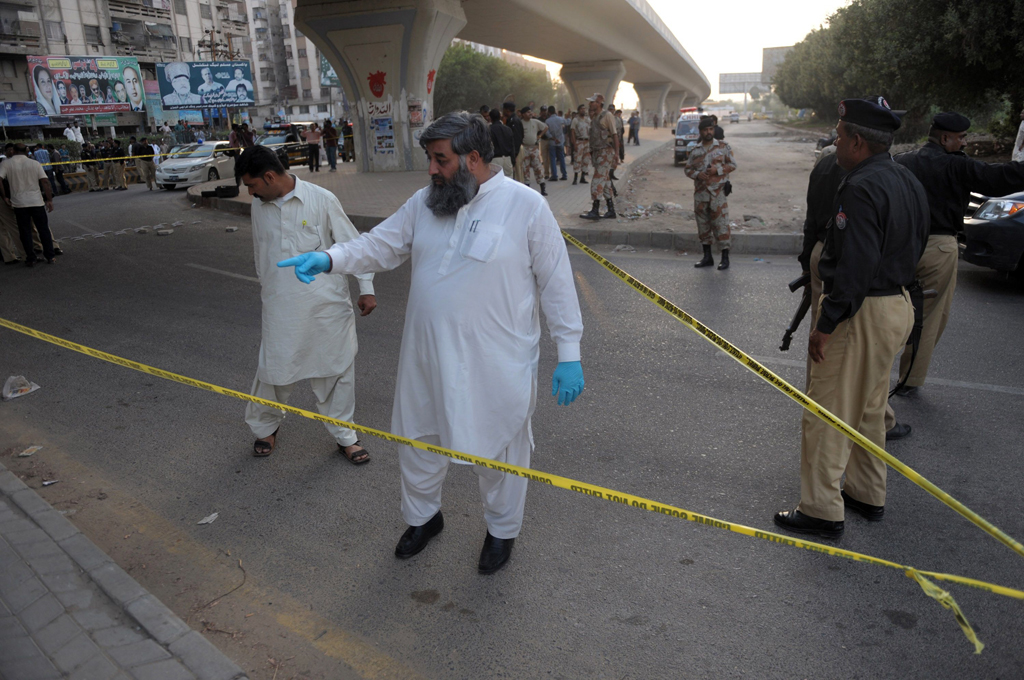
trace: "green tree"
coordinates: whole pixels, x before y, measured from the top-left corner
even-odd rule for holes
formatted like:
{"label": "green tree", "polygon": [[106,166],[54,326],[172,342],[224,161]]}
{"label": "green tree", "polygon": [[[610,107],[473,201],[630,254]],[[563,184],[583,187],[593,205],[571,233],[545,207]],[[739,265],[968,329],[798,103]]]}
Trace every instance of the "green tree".
{"label": "green tree", "polygon": [[467,45],[455,43],[446,51],[437,73],[434,96],[434,117],[456,110],[478,111],[481,105],[499,107],[508,94],[514,95],[518,108],[531,101],[538,105],[552,105],[564,109],[568,104],[567,92],[561,96],[544,71],[527,69],[510,64],[501,59],[478,53]]}

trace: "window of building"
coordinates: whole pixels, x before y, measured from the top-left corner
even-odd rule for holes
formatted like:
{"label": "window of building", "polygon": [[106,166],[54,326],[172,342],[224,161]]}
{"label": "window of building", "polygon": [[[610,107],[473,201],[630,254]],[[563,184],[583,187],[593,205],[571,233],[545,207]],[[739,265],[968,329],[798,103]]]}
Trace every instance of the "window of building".
{"label": "window of building", "polygon": [[282,25],[282,33],[283,37],[288,38],[292,37],[291,36],[291,30],[290,26],[286,25]]}
{"label": "window of building", "polygon": [[326,88],[322,87],[320,89],[320,97],[323,98],[328,98],[331,96],[331,92],[330,88]]}
{"label": "window of building", "polygon": [[271,81],[273,78],[273,73],[272,69],[268,68],[260,68],[260,76],[261,80],[266,81]]}
{"label": "window of building", "polygon": [[292,48],[290,45],[286,45],[285,48],[285,56],[289,59],[293,57],[293,53]]}
{"label": "window of building", "polygon": [[307,99],[312,98],[312,91],[309,89],[305,89],[303,90],[302,91],[302,97]]}
{"label": "window of building", "polygon": [[328,105],[324,104],[319,104],[321,105],[317,105],[317,112],[323,113],[328,111]]}
{"label": "window of building", "polygon": [[300,77],[307,78],[309,77],[309,70],[308,68],[306,69],[300,69]]}
{"label": "window of building", "polygon": [[298,57],[301,58],[306,58],[307,56],[307,50],[304,48],[299,48],[298,51]]}
{"label": "window of building", "polygon": [[98,45],[102,44],[100,30],[99,26],[83,25],[84,36],[86,43],[93,45]]}
{"label": "window of building", "polygon": [[46,35],[47,39],[53,41],[63,41],[64,34],[61,22],[49,21],[45,22]]}
{"label": "window of building", "polygon": [[200,4],[201,18],[211,20],[212,18],[212,13],[210,5],[206,4]]}
{"label": "window of building", "polygon": [[259,53],[258,58],[259,61],[269,61],[269,56],[265,53]]}
{"label": "window of building", "polygon": [[187,53],[192,53],[193,50],[191,38],[186,36],[180,36],[179,40],[180,42],[180,48],[182,52]]}
{"label": "window of building", "polygon": [[176,14],[181,15],[187,15],[187,9],[185,0],[174,0],[174,9]]}
{"label": "window of building", "polygon": [[295,37],[298,38],[302,38],[305,36],[304,35],[300,30],[296,28],[295,31]]}
{"label": "window of building", "polygon": [[[17,75],[14,61],[9,59],[0,59],[0,74],[2,74],[5,79],[14,79]],[[10,90],[14,88],[6,88]]]}
{"label": "window of building", "polygon": [[304,113],[308,114],[309,112],[309,106],[307,105],[302,105],[300,106],[299,107],[299,112],[300,114]]}

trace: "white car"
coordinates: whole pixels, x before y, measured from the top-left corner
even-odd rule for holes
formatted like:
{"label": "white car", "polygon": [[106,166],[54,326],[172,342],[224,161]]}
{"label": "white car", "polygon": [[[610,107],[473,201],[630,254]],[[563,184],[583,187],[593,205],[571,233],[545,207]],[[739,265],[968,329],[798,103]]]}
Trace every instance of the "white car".
{"label": "white car", "polygon": [[223,178],[230,178],[234,176],[234,158],[225,151],[231,147],[228,141],[212,141],[199,144],[192,144],[176,149],[176,155],[167,158],[156,167],[156,181],[165,189],[169,190],[179,187],[185,187]]}

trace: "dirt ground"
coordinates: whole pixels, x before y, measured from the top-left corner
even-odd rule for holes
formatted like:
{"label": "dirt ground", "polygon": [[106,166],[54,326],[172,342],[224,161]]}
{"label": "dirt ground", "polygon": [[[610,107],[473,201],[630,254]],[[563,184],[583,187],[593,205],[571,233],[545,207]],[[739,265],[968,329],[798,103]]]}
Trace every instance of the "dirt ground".
{"label": "dirt ground", "polygon": [[[732,177],[733,192],[728,201],[733,232],[792,233],[801,231],[805,215],[807,178],[814,162],[816,133],[787,130],[766,121],[743,122],[736,124],[724,124],[725,138],[732,148],[738,168]],[[628,207],[621,212],[625,218],[615,228],[641,231],[696,231],[696,224],[693,218],[692,180],[686,177],[681,166],[674,166],[674,149],[667,148],[636,167],[630,175],[624,196]]]}

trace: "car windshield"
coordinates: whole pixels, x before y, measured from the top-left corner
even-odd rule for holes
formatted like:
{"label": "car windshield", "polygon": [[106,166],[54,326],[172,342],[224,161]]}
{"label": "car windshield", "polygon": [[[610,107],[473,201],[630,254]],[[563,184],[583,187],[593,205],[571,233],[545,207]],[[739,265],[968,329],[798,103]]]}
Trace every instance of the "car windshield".
{"label": "car windshield", "polygon": [[186,146],[179,150],[176,157],[180,159],[199,158],[203,158],[210,157],[215,149],[217,145],[205,143],[203,144],[195,144]]}
{"label": "car windshield", "polygon": [[695,121],[679,121],[677,127],[676,135],[679,136],[694,135],[698,134],[697,125],[699,124]]}
{"label": "car windshield", "polygon": [[282,144],[286,142],[286,134],[283,132],[276,132],[274,133],[267,133],[259,136],[256,141],[256,144],[261,145],[265,145]]}

